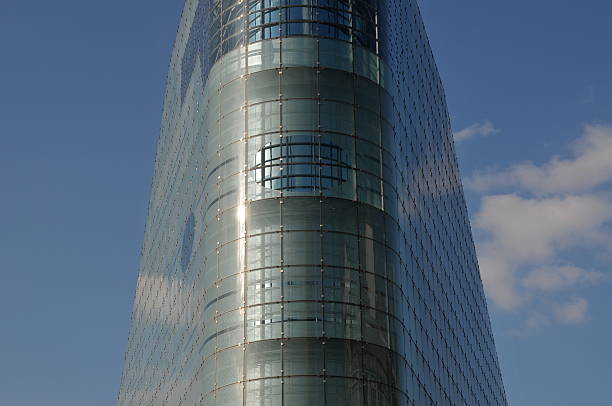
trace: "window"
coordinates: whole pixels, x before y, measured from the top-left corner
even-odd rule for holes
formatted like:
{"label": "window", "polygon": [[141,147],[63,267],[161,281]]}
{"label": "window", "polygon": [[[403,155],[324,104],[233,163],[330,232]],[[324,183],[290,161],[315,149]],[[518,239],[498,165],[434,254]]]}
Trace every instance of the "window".
{"label": "window", "polygon": [[338,186],[347,180],[348,174],[347,159],[341,147],[331,144],[320,143],[312,136],[287,137],[291,141],[274,144],[268,143],[257,153],[255,163],[256,181],[265,187],[276,190],[308,190],[319,189],[326,190]]}

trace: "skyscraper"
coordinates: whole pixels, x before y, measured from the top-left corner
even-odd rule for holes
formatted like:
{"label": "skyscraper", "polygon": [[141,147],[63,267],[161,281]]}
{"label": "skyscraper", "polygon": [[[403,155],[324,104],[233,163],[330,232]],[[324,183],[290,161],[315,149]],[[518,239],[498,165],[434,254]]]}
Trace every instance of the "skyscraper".
{"label": "skyscraper", "polygon": [[506,402],[458,171],[444,93],[415,0],[186,0],[172,56],[131,329],[119,399],[119,405],[290,406],[502,405]]}

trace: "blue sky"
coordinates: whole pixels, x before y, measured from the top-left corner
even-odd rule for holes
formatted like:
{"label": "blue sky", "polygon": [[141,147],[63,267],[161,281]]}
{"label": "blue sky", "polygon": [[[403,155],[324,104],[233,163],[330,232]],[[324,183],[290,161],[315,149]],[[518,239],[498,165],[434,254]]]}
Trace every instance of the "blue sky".
{"label": "blue sky", "polygon": [[[128,331],[168,63],[182,3],[151,0],[88,2],[69,0],[47,2],[25,0],[4,4],[0,19],[0,175],[0,270],[3,279],[0,288],[0,405],[94,406],[115,404]],[[602,0],[432,1],[422,2],[422,10],[447,94],[481,264],[510,405],[608,405],[612,396],[612,338],[611,293],[612,221],[612,57],[610,50],[612,3]]]}

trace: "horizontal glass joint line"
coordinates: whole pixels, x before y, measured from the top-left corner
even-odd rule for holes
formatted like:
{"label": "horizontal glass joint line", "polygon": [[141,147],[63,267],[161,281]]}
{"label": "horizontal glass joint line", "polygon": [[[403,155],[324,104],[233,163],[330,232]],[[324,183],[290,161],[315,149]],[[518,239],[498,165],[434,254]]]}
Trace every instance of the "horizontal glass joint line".
{"label": "horizontal glass joint line", "polygon": [[[401,393],[405,396],[409,398],[408,393],[404,391],[402,386],[393,385],[383,381],[371,379],[366,376],[358,377],[343,375],[330,375],[326,374],[322,375],[275,375],[267,377],[248,379],[244,379],[221,386],[217,386],[212,390],[203,395],[204,398],[215,395],[216,392],[235,385],[243,384],[254,382],[260,382],[269,380],[272,381],[278,381],[278,386],[280,387],[287,384],[287,382],[283,382],[283,379],[291,380],[291,378],[308,377],[326,379],[343,379],[358,382],[362,385],[372,384],[381,385]],[[320,383],[329,385],[333,382],[327,382],[323,381]],[[248,395],[244,398],[248,399]]]}

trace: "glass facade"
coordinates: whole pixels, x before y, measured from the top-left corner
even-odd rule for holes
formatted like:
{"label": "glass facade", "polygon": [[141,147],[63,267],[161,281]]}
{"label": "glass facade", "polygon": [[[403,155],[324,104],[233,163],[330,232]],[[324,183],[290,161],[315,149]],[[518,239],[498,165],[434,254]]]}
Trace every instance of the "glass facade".
{"label": "glass facade", "polygon": [[412,405],[506,405],[504,392],[456,162],[449,119],[440,82],[416,3],[408,0],[187,0],[171,63],[131,329],[118,405],[294,406],[311,405],[381,406]]}

